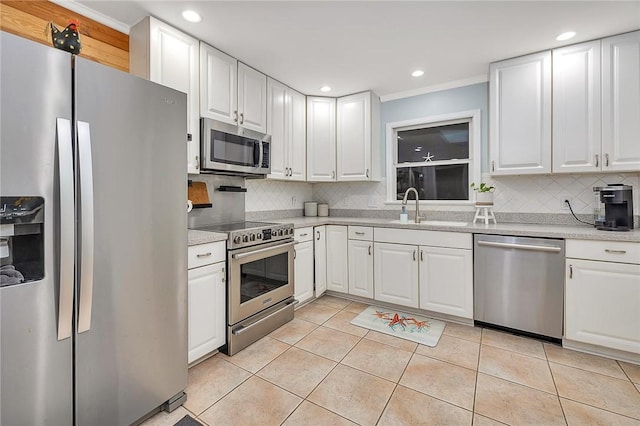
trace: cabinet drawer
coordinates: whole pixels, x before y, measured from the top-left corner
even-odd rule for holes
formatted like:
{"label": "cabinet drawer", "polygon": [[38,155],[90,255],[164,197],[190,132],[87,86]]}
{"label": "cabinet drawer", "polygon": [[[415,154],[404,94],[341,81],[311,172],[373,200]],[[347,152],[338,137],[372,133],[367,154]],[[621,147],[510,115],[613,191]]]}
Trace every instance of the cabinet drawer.
{"label": "cabinet drawer", "polygon": [[224,261],[226,260],[226,242],[223,241],[217,242],[201,244],[188,247],[188,268],[190,269],[206,265]]}
{"label": "cabinet drawer", "polygon": [[294,239],[296,242],[300,242],[311,241],[313,238],[313,227],[306,227],[304,228],[295,229],[294,232]]}
{"label": "cabinet drawer", "polygon": [[348,226],[348,239],[362,240],[373,241],[373,227],[353,226]]}
{"label": "cabinet drawer", "polygon": [[630,242],[608,241],[566,240],[566,257],[570,258],[574,258],[616,262],[623,263],[640,264],[640,243]]}

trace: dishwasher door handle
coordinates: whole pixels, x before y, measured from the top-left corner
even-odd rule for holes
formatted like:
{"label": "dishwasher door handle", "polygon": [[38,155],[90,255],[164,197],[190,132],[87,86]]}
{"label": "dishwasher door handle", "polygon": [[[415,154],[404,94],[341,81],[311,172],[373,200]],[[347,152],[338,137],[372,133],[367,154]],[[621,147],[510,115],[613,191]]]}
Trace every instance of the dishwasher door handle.
{"label": "dishwasher door handle", "polygon": [[486,241],[480,241],[482,240],[476,242],[480,246],[495,247],[500,248],[515,249],[533,251],[538,251],[558,253],[562,250],[560,247],[547,246],[531,245],[522,244],[506,243]]}

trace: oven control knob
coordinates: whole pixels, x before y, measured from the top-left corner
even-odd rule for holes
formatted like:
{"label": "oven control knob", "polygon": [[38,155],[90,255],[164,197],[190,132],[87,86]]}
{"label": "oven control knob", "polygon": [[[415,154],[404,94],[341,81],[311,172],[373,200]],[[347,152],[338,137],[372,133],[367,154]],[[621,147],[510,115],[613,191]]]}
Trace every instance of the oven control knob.
{"label": "oven control knob", "polygon": [[288,230],[288,234],[291,235],[293,235],[294,232],[292,228],[289,228]]}
{"label": "oven control knob", "polygon": [[278,232],[278,235],[281,236],[283,235],[283,231],[281,228]]}
{"label": "oven control knob", "polygon": [[255,234],[250,234],[250,241],[255,241],[256,239],[256,234],[254,233]]}
{"label": "oven control knob", "polygon": [[233,240],[234,243],[237,244],[241,243],[241,238],[238,234],[238,236],[235,236]]}
{"label": "oven control knob", "polygon": [[244,243],[245,242],[248,242],[249,240],[249,236],[247,235],[243,235],[242,239]]}
{"label": "oven control knob", "polygon": [[263,234],[261,233],[257,233],[257,236],[256,236],[258,240],[261,240],[263,238]]}

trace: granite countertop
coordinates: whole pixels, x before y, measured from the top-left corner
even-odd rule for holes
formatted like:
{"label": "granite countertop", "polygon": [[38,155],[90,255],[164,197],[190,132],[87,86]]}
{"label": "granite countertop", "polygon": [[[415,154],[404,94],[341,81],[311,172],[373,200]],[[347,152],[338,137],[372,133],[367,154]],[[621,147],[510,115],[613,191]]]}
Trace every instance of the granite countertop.
{"label": "granite countertop", "polygon": [[227,234],[225,233],[213,232],[196,230],[188,229],[188,246],[208,243],[212,242],[225,241],[227,240]]}
{"label": "granite countertop", "polygon": [[[293,223],[295,228],[320,225],[355,225],[405,229],[429,230],[486,234],[495,234],[521,236],[592,240],[640,242],[640,229],[624,232],[600,231],[591,226],[585,225],[576,226],[533,224],[503,223],[485,225],[477,223],[469,223],[464,226],[456,226],[446,225],[446,220],[441,224],[416,224],[410,221],[406,224],[394,223],[389,219],[341,217],[294,217],[278,219],[270,219],[269,222],[280,223]],[[438,221],[429,221],[433,223]]]}

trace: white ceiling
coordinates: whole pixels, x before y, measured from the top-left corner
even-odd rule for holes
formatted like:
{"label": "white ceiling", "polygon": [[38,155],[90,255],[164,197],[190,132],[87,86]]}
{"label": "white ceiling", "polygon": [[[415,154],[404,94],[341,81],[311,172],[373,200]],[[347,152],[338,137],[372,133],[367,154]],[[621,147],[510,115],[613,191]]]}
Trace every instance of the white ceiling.
{"label": "white ceiling", "polygon": [[[324,95],[338,96],[370,89],[387,99],[399,94],[418,93],[421,88],[443,85],[461,80],[472,82],[486,79],[489,62],[638,29],[640,25],[640,1],[407,1],[253,1],[105,1],[83,0],[76,2],[129,26],[150,14],[215,47],[308,95],[321,95],[319,88],[323,85],[330,85],[334,91]],[[199,24],[188,23],[180,16],[184,9],[194,9],[204,17]],[[577,31],[577,37],[561,43],[555,40],[556,35],[567,30]],[[422,77],[414,78],[409,75],[415,68],[426,71]]]}

